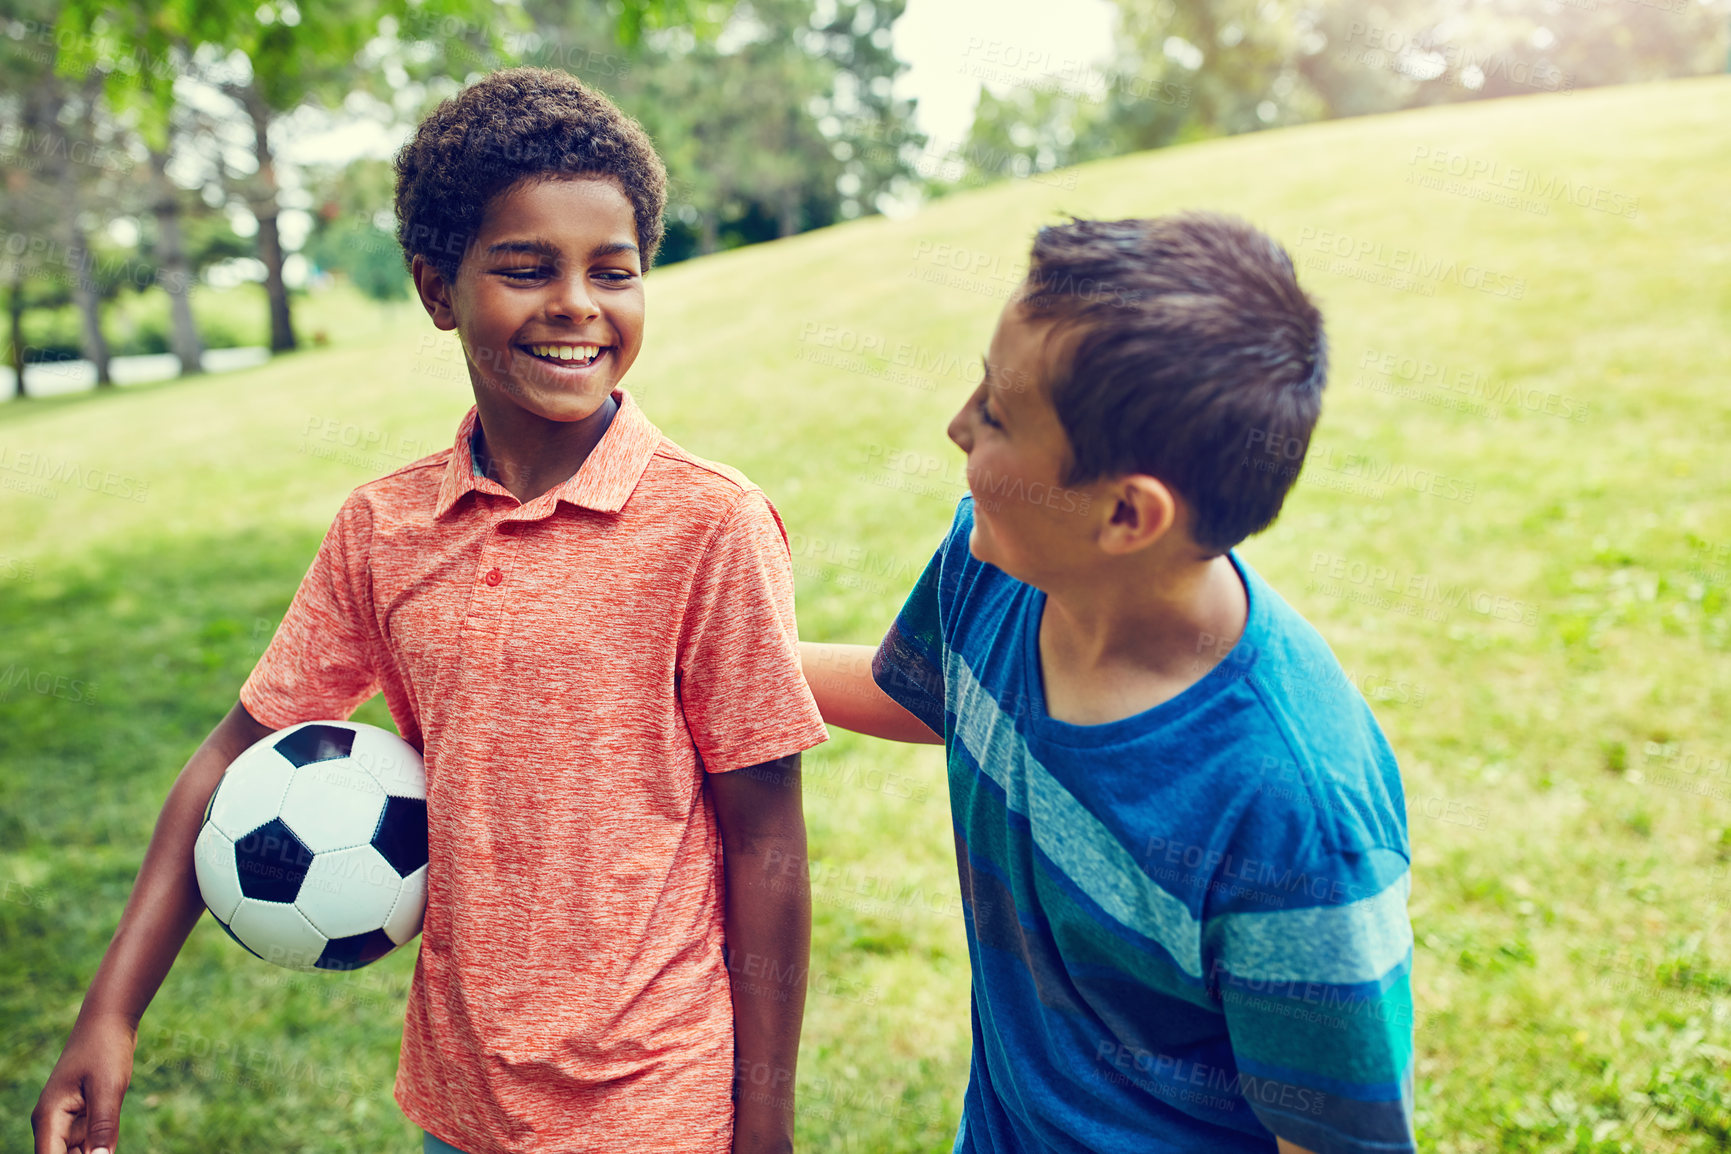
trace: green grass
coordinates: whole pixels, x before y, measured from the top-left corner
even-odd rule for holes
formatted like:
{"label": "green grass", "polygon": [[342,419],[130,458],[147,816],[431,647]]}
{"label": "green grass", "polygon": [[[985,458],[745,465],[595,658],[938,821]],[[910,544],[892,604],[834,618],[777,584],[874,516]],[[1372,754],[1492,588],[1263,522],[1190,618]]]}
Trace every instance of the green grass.
{"label": "green grass", "polygon": [[[1426,1148],[1444,1152],[1731,1150],[1731,468],[1731,408],[1724,391],[1731,281],[1723,192],[1731,155],[1731,79],[1713,78],[1342,121],[1123,158],[1078,169],[1074,185],[1015,183],[947,199],[908,221],[873,220],[681,265],[651,276],[649,344],[628,381],[654,420],[692,451],[736,464],[766,488],[793,535],[803,636],[867,642],[877,639],[952,514],[961,460],[943,436],[1033,229],[1068,212],[1111,217],[1207,206],[1241,213],[1288,243],[1328,317],[1335,360],[1321,432],[1284,516],[1243,552],[1327,637],[1371,701],[1403,763],[1414,851],[1419,1119]],[[97,478],[95,492],[63,480],[38,493],[0,488],[0,664],[51,675],[46,694],[15,686],[0,706],[0,1148],[27,1147],[27,1118],[121,907],[164,791],[189,752],[232,700],[347,489],[447,440],[467,401],[446,339],[406,308],[392,317],[346,311],[330,347],[222,377],[0,408],[0,482],[24,452]],[[801,1066],[802,1150],[946,1150],[966,1076],[968,970],[960,923],[944,912],[955,881],[939,754],[840,735],[807,761],[816,905],[815,974]],[[146,1017],[124,1128],[131,1150],[402,1151],[413,1137],[389,1096],[411,956],[348,977],[289,977],[248,958],[206,921]],[[1545,214],[1494,203],[1490,178],[1453,191],[1407,181],[1415,151],[1501,166]],[[1377,246],[1415,249],[1422,276],[1406,287],[1377,286]],[[1337,235],[1362,256],[1337,267],[1310,264]],[[1561,182],[1600,194],[1600,209],[1545,198]]]}

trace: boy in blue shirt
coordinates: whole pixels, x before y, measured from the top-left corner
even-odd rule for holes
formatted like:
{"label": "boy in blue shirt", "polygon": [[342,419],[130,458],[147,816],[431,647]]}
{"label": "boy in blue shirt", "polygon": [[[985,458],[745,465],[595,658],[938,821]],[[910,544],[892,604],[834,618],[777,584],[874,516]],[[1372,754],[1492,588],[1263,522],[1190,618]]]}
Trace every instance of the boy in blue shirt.
{"label": "boy in blue shirt", "polygon": [[1274,521],[1311,439],[1326,373],[1323,323],[1282,248],[1241,221],[1205,213],[1148,220],[1078,221],[1037,234],[1026,282],[1002,312],[979,385],[947,430],[966,455],[969,496],[879,648],[803,644],[803,666],[826,721],[869,735],[945,744],[972,978],[973,1058],[956,1151],[1389,1152],[1413,1150],[1408,837],[1399,769],[1376,721],[1320,636],[1231,549]]}

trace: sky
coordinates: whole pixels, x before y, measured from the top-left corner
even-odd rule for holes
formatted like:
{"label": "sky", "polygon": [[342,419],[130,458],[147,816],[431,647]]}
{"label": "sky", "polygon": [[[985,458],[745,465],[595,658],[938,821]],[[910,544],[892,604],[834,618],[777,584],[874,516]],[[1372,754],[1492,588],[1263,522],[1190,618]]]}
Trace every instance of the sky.
{"label": "sky", "polygon": [[955,144],[967,136],[981,83],[989,83],[999,95],[1018,85],[1052,85],[1085,89],[1101,83],[1097,66],[1110,56],[1113,7],[1107,0],[911,0],[893,28],[895,52],[910,67],[898,80],[896,95],[919,98],[916,114],[920,129],[939,144]]}

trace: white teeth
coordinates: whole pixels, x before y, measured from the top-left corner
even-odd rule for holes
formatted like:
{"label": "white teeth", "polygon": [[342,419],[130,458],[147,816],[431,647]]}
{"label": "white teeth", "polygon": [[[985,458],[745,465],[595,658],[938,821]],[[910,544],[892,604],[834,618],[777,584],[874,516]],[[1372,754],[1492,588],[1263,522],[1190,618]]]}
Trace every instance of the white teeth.
{"label": "white teeth", "polygon": [[593,361],[598,355],[600,350],[598,346],[576,346],[544,344],[529,346],[530,351],[536,356],[564,361]]}

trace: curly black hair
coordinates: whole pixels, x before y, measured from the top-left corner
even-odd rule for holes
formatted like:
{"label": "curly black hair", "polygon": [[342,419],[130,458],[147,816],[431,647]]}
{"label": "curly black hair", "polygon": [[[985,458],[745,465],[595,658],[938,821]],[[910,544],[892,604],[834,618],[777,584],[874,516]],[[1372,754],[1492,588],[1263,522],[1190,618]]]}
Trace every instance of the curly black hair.
{"label": "curly black hair", "polygon": [[525,67],[494,72],[441,103],[423,121],[395,158],[397,234],[407,265],[419,254],[451,282],[481,224],[485,208],[495,196],[526,178],[590,177],[615,179],[632,207],[643,268],[648,270],[663,236],[662,216],[666,197],[666,170],[643,128],[599,93],[559,70]]}

